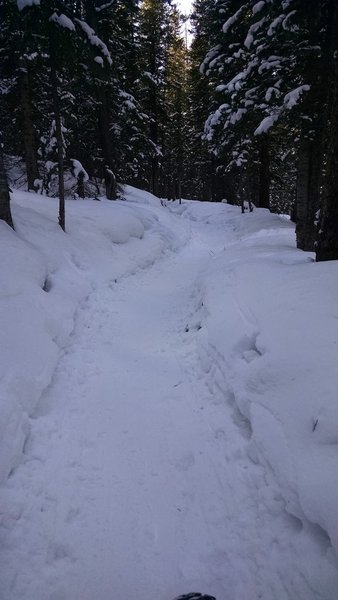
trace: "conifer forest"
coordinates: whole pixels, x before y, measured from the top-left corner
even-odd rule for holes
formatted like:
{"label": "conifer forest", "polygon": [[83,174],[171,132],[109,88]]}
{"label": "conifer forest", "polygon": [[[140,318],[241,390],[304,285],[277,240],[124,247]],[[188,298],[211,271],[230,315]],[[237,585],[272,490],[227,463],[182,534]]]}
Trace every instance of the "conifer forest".
{"label": "conifer forest", "polygon": [[0,0],[0,600],[338,600],[338,362],[338,0],[190,0],[111,0]]}
{"label": "conifer forest", "polygon": [[195,0],[190,17],[182,16],[179,6],[168,0],[0,0],[0,216],[11,225],[10,190],[14,186],[60,198],[59,225],[66,230],[65,198],[105,195],[113,201],[121,192],[120,184],[127,183],[169,200],[194,199],[250,205],[290,214],[295,223],[298,249],[316,252],[316,261],[338,259],[338,2],[334,0]]}

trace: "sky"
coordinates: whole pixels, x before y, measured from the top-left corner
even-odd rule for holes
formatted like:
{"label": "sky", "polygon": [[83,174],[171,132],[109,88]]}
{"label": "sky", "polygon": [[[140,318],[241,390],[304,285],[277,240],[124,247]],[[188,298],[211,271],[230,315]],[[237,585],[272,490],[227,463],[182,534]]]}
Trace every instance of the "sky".
{"label": "sky", "polygon": [[188,14],[191,10],[192,4],[192,0],[178,0],[176,4],[180,7],[183,14]]}
{"label": "sky", "polygon": [[[183,15],[186,15],[190,13],[192,9],[193,0],[177,0],[177,5]],[[182,29],[182,33],[184,36],[186,35],[185,30],[186,32],[185,27],[187,27],[187,43],[188,47],[190,47],[192,40],[192,35],[189,31],[190,27],[189,26],[189,21]]]}

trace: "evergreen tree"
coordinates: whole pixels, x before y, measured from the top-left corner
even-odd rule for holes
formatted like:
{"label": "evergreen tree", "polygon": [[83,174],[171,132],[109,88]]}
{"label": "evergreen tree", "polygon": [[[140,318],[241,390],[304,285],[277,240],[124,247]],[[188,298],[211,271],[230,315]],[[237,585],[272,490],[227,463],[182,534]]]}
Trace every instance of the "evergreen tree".
{"label": "evergreen tree", "polygon": [[164,196],[170,199],[182,198],[182,183],[184,172],[184,157],[186,142],[186,126],[185,122],[186,112],[186,87],[187,65],[187,54],[184,41],[181,34],[181,20],[179,10],[174,6],[170,8],[169,21],[169,31],[165,78],[164,108],[165,112],[163,127],[163,164],[162,171]]}
{"label": "evergreen tree", "polygon": [[211,149],[219,154],[223,151],[230,159],[228,169],[235,162],[241,169],[244,165],[255,173],[254,163],[259,164],[259,205],[268,206],[271,157],[281,145],[281,140],[286,138],[298,155],[297,200],[296,211],[298,247],[309,250],[314,248],[316,215],[320,204],[320,191],[322,187],[322,175],[326,161],[324,144],[326,116],[322,108],[328,104],[326,93],[333,70],[329,73],[327,66],[330,62],[327,50],[329,2],[294,0],[262,2],[230,0],[216,3],[223,18],[222,29],[219,33],[218,44],[209,51],[203,66],[204,72],[214,77],[216,85],[215,93],[220,95],[219,102],[207,121],[206,134],[211,144]]}
{"label": "evergreen tree", "polygon": [[169,0],[143,0],[140,11],[140,36],[142,72],[141,91],[143,99],[142,108],[149,118],[148,138],[151,149],[150,153],[149,188],[152,193],[159,196],[160,188],[160,170],[163,154],[163,124],[165,117],[165,76],[167,64],[169,41]]}
{"label": "evergreen tree", "polygon": [[325,131],[326,157],[324,168],[322,203],[320,214],[318,237],[316,247],[316,261],[338,260],[338,6],[334,0],[329,0],[325,3],[326,42],[324,47],[322,67],[325,71],[328,85],[326,89]]}
{"label": "evergreen tree", "polygon": [[36,149],[36,140],[34,124],[34,114],[32,98],[32,74],[36,57],[35,46],[32,37],[34,30],[34,23],[31,12],[19,12],[18,5],[24,8],[23,3],[18,3],[8,0],[3,0],[0,6],[0,78],[3,83],[4,107],[1,116],[4,143],[9,153],[23,155],[26,163],[28,189],[35,190],[36,186],[35,182],[39,179],[39,174]]}
{"label": "evergreen tree", "polygon": [[216,173],[215,156],[209,152],[208,145],[203,137],[204,125],[212,106],[212,92],[209,80],[200,73],[200,66],[204,59],[210,44],[212,33],[212,20],[209,0],[195,0],[191,17],[193,36],[188,58],[187,91],[187,126],[186,173],[186,189],[185,196],[204,200],[214,199]]}

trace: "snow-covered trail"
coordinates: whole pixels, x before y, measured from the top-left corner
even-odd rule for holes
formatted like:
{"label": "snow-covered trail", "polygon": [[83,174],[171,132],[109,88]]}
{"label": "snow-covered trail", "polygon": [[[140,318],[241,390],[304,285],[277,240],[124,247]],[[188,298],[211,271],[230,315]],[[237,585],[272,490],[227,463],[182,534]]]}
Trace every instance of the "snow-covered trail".
{"label": "snow-covered trail", "polygon": [[[319,597],[307,582],[305,556],[319,551],[315,541],[311,550],[308,538],[302,537],[296,521],[285,513],[283,503],[261,467],[247,458],[247,429],[233,420],[233,409],[222,400],[222,391],[211,393],[208,375],[202,370],[196,351],[196,332],[204,324],[197,321],[201,306],[198,278],[218,249],[207,244],[201,225],[192,223],[191,238],[183,249],[159,259],[153,266],[98,290],[89,297],[79,312],[72,343],[62,358],[51,385],[44,395],[32,423],[32,431],[25,449],[25,461],[10,478],[6,492],[9,515],[8,536],[4,538],[2,600],[169,600],[179,593],[199,590],[215,595],[218,600],[282,600],[313,600]],[[16,492],[25,493],[25,502],[16,503]],[[317,576],[309,573],[309,581],[314,582]]]}

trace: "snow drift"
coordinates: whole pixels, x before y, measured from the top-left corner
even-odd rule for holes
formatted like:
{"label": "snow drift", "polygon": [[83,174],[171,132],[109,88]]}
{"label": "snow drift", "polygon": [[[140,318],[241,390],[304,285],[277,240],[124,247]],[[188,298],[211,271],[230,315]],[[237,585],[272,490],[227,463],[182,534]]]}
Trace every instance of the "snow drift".
{"label": "snow drift", "polygon": [[[1,234],[0,239],[1,252],[0,331],[1,360],[0,367],[1,393],[0,446],[0,481],[4,481],[20,459],[24,442],[29,432],[28,416],[32,415],[44,389],[50,384],[61,352],[67,344],[73,329],[78,306],[100,283],[120,278],[150,264],[167,248],[180,238],[160,223],[156,214],[121,201],[113,204],[105,200],[67,200],[67,235],[63,234],[57,223],[58,200],[30,193],[14,192],[12,208],[16,231],[12,231],[6,224],[0,221]],[[131,199],[137,199],[137,191],[133,192]]]}
{"label": "snow drift", "polygon": [[337,348],[338,332],[337,309],[337,262],[315,263],[313,254],[295,249],[294,225],[284,218],[259,209],[241,216],[236,207],[187,202],[178,211],[189,218],[208,223],[220,238],[224,232],[223,248],[210,264],[202,283],[205,327],[199,331],[202,364],[208,373],[213,365],[219,365],[212,374],[215,389],[220,388],[225,400],[236,404],[242,418],[248,422],[251,434],[250,453],[252,460],[262,462],[274,475],[282,491],[286,509],[303,523],[308,521],[319,526],[317,532],[319,536],[327,532],[334,547],[338,550],[338,404],[337,400],[338,380]]}

